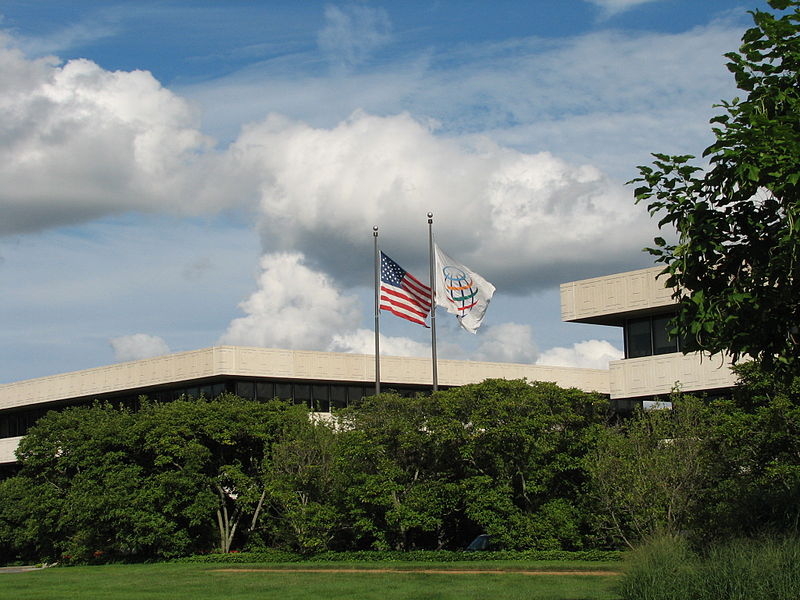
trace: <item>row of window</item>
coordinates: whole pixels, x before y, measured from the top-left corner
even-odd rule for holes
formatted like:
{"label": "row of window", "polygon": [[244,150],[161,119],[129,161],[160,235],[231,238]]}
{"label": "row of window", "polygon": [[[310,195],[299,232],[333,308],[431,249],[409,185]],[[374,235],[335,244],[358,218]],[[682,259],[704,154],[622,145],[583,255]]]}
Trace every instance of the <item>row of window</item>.
{"label": "row of window", "polygon": [[[126,407],[132,410],[139,410],[139,396],[145,396],[151,400],[163,403],[170,402],[182,397],[197,398],[201,397],[214,398],[226,392],[251,400],[264,401],[276,398],[304,405],[315,412],[328,412],[332,410],[344,408],[374,393],[374,387],[362,385],[283,382],[256,380],[227,380],[206,385],[142,391],[135,395],[125,396],[106,395],[95,398],[63,403],[56,408],[31,408],[0,413],[0,439],[25,435],[30,427],[51,409],[59,410],[71,406],[89,405],[96,400],[107,400],[113,404]],[[412,396],[422,389],[403,386],[392,390],[404,396]]]}

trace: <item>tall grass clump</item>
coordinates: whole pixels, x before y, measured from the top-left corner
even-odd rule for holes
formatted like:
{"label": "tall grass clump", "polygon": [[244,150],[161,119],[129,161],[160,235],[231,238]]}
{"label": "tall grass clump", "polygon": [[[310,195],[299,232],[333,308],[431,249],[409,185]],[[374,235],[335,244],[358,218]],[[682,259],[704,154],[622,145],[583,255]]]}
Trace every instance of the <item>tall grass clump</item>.
{"label": "tall grass clump", "polygon": [[631,552],[625,563],[625,572],[619,586],[619,592],[625,600],[686,600],[693,597],[695,587],[698,558],[692,551],[684,538],[673,535],[663,535],[654,538]]}
{"label": "tall grass clump", "polygon": [[734,540],[712,546],[698,573],[698,598],[705,599],[744,600],[797,600],[800,596],[800,539],[795,537],[767,538],[753,540]]}
{"label": "tall grass clump", "polygon": [[661,536],[650,541],[632,552],[627,559],[625,572],[617,590],[625,600],[665,600],[680,599],[703,600],[800,600],[800,537],[779,537],[731,540],[715,544],[700,556],[692,551],[687,541],[677,536]]}

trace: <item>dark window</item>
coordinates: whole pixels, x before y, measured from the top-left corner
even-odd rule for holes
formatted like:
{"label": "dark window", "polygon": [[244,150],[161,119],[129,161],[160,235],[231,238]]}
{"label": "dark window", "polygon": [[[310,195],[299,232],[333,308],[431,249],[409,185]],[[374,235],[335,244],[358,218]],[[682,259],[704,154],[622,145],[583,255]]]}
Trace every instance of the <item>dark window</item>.
{"label": "dark window", "polygon": [[273,399],[275,396],[275,385],[271,382],[258,382],[256,386],[257,398],[260,401],[267,401]]}
{"label": "dark window", "polygon": [[307,384],[295,384],[293,387],[293,399],[295,404],[303,404],[310,408],[311,394],[311,386]]}
{"label": "dark window", "polygon": [[242,398],[253,400],[255,397],[255,386],[254,382],[250,381],[236,381],[236,395]]}
{"label": "dark window", "polygon": [[275,385],[276,389],[275,395],[280,399],[283,400],[292,400],[292,385],[288,383],[278,383]]}
{"label": "dark window", "polygon": [[357,403],[361,401],[365,395],[364,387],[360,386],[348,386],[348,400],[349,404]]}
{"label": "dark window", "polygon": [[666,316],[653,317],[652,321],[653,335],[653,353],[657,355],[660,354],[673,353],[678,351],[678,344],[676,338],[672,338],[669,334],[670,327],[668,326],[673,316],[670,315]]}
{"label": "dark window", "polygon": [[331,385],[331,406],[335,409],[346,408],[347,404],[347,387],[339,385]]}
{"label": "dark window", "polygon": [[627,344],[627,358],[634,358],[648,356],[652,355],[651,323],[649,317],[647,318],[628,321]]}
{"label": "dark window", "polygon": [[313,410],[320,412],[330,412],[330,404],[329,385],[312,385],[313,406]]}
{"label": "dark window", "polygon": [[673,314],[662,315],[628,320],[625,325],[625,358],[634,358],[678,352],[682,346],[677,340],[669,335],[669,323],[674,318]]}

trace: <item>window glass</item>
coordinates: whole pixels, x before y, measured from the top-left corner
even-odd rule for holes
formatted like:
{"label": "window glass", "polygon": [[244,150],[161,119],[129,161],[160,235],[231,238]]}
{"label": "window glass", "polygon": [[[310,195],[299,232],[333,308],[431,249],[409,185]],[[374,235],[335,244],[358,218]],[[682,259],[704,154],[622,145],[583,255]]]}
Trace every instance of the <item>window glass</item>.
{"label": "window glass", "polygon": [[275,394],[279,399],[284,400],[292,400],[292,385],[289,383],[277,383],[275,386],[276,390]]}
{"label": "window glass", "polygon": [[653,327],[653,348],[654,354],[658,354],[673,353],[678,351],[677,339],[669,337],[669,323],[672,319],[672,315],[653,317],[652,321]]}
{"label": "window glass", "polygon": [[632,320],[628,321],[627,332],[627,354],[626,358],[633,358],[653,355],[652,354],[651,331],[650,318]]}
{"label": "window glass", "polygon": [[250,381],[236,381],[236,395],[248,399],[254,399],[255,393],[255,386],[254,382]]}
{"label": "window glass", "polygon": [[307,384],[294,384],[293,395],[295,405],[296,404],[304,404],[310,407],[311,395],[311,386]]}
{"label": "window glass", "polygon": [[312,385],[313,405],[313,409],[318,412],[330,412],[329,389],[329,385]]}
{"label": "window glass", "polygon": [[257,397],[259,401],[267,401],[273,399],[275,396],[274,384],[271,382],[258,382],[256,388],[257,386]]}
{"label": "window glass", "polygon": [[331,385],[331,405],[334,409],[343,408],[347,407],[347,387],[339,385]]}
{"label": "window glass", "polygon": [[364,396],[364,388],[361,386],[348,386],[348,400],[349,404],[359,403]]}

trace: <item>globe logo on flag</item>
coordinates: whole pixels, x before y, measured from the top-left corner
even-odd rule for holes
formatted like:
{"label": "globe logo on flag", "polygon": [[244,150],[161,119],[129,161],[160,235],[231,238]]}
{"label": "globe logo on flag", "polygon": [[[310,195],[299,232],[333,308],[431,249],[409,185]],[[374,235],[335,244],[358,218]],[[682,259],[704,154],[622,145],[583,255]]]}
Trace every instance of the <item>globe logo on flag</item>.
{"label": "globe logo on flag", "polygon": [[478,288],[474,284],[473,279],[463,270],[457,267],[451,266],[445,266],[442,270],[448,297],[458,310],[461,315],[467,312],[477,303]]}

